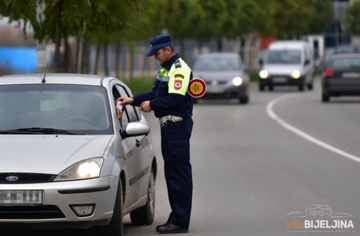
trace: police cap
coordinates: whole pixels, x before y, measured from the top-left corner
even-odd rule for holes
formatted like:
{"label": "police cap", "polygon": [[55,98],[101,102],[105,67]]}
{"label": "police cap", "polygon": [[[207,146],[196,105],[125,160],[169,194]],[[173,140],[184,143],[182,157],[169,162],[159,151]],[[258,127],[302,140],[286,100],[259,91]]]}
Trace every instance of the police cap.
{"label": "police cap", "polygon": [[162,35],[155,36],[150,42],[151,48],[149,52],[148,52],[146,56],[148,57],[152,56],[156,54],[158,50],[164,47],[173,45],[172,42],[170,35],[166,34],[160,34]]}

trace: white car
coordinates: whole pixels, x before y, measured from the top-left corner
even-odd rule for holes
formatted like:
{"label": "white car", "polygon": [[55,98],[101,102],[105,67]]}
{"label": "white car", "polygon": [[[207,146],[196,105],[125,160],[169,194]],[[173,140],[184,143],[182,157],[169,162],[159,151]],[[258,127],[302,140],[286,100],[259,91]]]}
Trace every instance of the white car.
{"label": "white car", "polygon": [[259,83],[259,90],[264,91],[266,86],[271,92],[275,86],[297,86],[299,91],[303,91],[306,85],[309,90],[313,90],[314,72],[315,66],[313,50],[307,42],[292,40],[294,41],[280,41],[282,40],[270,43],[268,50],[258,64],[261,66],[258,79]]}
{"label": "white car", "polygon": [[115,100],[120,96],[132,96],[130,89],[117,78],[91,75],[59,74],[4,75],[0,79],[0,226],[6,226],[40,228],[87,228],[96,226],[101,236],[121,236],[123,229],[122,218],[130,212],[131,222],[136,225],[144,225],[153,223],[155,210],[155,181],[157,169],[157,163],[150,135],[150,129],[143,115],[137,107],[129,106],[124,107],[121,119],[117,117]]}

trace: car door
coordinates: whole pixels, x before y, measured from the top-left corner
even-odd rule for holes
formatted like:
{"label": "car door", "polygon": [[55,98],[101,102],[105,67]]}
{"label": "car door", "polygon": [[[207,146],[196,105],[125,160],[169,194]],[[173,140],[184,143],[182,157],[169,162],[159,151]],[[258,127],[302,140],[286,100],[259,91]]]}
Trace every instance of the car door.
{"label": "car door", "polygon": [[[143,196],[147,189],[147,182],[144,177],[149,171],[149,158],[147,158],[149,152],[146,151],[147,146],[145,141],[147,136],[143,135],[140,135],[142,136],[128,137],[122,140],[122,145],[124,149],[126,154],[126,158],[125,160],[128,171],[128,179],[127,179],[130,192],[129,192],[132,199],[132,203],[136,202],[139,198]],[[131,122],[138,122],[140,119],[139,114],[136,113],[136,108],[130,105],[124,107],[120,126],[124,129],[126,129],[126,126]],[[128,89],[123,86],[119,84],[116,84],[115,87],[118,92],[120,96],[132,96]]]}

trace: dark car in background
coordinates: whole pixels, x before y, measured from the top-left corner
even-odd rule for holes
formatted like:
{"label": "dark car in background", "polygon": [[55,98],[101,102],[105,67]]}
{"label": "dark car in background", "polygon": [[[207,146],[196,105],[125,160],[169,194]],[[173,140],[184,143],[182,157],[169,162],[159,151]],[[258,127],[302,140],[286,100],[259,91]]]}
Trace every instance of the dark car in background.
{"label": "dark car in background", "polygon": [[249,102],[249,93],[248,91],[249,77],[244,65],[239,54],[235,53],[205,53],[198,56],[195,60],[193,67],[193,76],[204,80],[207,86],[207,90],[205,94],[202,98],[207,99],[234,99],[232,98],[238,99],[240,103],[244,104]]}
{"label": "dark car in background", "polygon": [[330,102],[330,97],[339,96],[360,96],[360,53],[345,53],[343,54],[334,54],[327,62],[323,72],[322,81],[322,102]]}

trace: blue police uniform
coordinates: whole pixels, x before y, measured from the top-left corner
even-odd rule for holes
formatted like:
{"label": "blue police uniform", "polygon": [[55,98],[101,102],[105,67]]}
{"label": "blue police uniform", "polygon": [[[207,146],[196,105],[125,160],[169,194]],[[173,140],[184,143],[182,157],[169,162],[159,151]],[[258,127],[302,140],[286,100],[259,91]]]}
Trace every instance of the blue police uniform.
{"label": "blue police uniform", "polygon": [[[138,106],[144,101],[150,101],[150,106],[156,117],[160,118],[161,128],[161,145],[164,162],[164,168],[169,200],[172,212],[170,214],[167,223],[186,229],[189,227],[192,202],[193,183],[192,178],[192,169],[190,161],[190,144],[189,142],[193,126],[192,114],[193,108],[193,98],[186,92],[190,81],[192,78],[192,74],[191,70],[185,62],[181,59],[179,54],[176,53],[167,63],[163,64],[155,81],[153,89],[147,93],[137,95],[133,97],[134,100],[133,105]],[[165,34],[157,36],[150,42],[151,46],[151,50],[146,56],[153,56],[159,49],[172,44],[170,36]]]}

